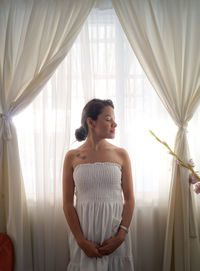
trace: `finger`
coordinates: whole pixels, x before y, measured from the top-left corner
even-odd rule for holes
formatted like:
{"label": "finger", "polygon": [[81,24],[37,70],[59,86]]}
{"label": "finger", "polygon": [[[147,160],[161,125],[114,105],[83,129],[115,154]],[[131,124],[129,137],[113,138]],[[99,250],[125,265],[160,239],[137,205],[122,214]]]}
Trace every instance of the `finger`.
{"label": "finger", "polygon": [[102,255],[108,255],[110,253],[109,250],[101,250],[100,253]]}
{"label": "finger", "polygon": [[102,254],[105,256],[109,255],[111,252],[110,251],[106,251]]}
{"label": "finger", "polygon": [[93,247],[98,250],[100,248],[98,247],[100,246],[96,245]]}
{"label": "finger", "polygon": [[97,250],[102,251],[107,251],[109,247],[108,245],[105,245],[101,247]]}
{"label": "finger", "polygon": [[100,247],[103,247],[105,244],[106,243],[102,243]]}
{"label": "finger", "polygon": [[110,243],[106,241],[103,243],[102,244],[100,247],[100,248],[108,246]]}
{"label": "finger", "polygon": [[102,247],[99,248],[100,253],[105,254],[103,255],[107,255],[111,253],[115,250],[112,246],[107,246],[109,245]]}
{"label": "finger", "polygon": [[105,252],[103,247],[101,247],[97,250],[101,253],[104,253]]}
{"label": "finger", "polygon": [[111,240],[113,238],[108,238],[110,239],[105,240],[102,244],[101,246],[108,244]]}
{"label": "finger", "polygon": [[96,253],[97,257],[102,258],[102,255],[98,250],[97,248]]}

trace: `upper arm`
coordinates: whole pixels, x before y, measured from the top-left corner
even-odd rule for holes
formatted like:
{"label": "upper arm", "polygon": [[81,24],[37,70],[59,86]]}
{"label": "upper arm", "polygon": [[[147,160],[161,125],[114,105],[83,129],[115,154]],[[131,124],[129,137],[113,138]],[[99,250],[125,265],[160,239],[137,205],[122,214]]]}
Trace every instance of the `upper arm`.
{"label": "upper arm", "polygon": [[120,154],[121,152],[122,162],[122,188],[124,196],[125,201],[128,200],[134,200],[133,189],[132,171],[131,166],[131,162],[128,154],[126,150],[125,149],[121,149]]}
{"label": "upper arm", "polygon": [[68,151],[66,155],[64,160],[63,171],[63,206],[65,206],[67,204],[73,204],[74,194],[74,189],[75,187],[73,177],[73,170],[72,163],[73,155],[73,151],[71,150],[72,151]]}

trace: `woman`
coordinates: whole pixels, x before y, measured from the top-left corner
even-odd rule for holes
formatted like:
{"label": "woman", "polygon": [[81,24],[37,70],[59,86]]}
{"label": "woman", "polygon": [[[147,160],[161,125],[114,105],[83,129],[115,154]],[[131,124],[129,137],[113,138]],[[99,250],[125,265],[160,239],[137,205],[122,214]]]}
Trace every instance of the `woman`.
{"label": "woman", "polygon": [[[63,207],[67,222],[71,230],[69,238],[70,256],[70,261],[67,271],[96,271],[94,270],[102,271],[133,270],[133,263],[130,236],[128,232],[132,217],[134,206],[131,166],[129,157],[126,151],[109,143],[106,139],[111,139],[115,137],[115,129],[117,125],[115,121],[114,108],[112,101],[108,100],[93,99],[85,105],[82,113],[81,126],[75,133],[76,139],[79,141],[85,140],[84,144],[76,149],[68,151],[65,157],[63,171]],[[74,194],[76,201],[74,205]]]}

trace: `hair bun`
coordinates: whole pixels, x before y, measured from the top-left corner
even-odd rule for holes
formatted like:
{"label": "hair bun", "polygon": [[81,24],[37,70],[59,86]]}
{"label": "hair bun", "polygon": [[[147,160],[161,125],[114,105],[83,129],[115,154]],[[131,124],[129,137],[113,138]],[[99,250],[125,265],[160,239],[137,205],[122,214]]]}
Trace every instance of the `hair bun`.
{"label": "hair bun", "polygon": [[87,136],[87,132],[83,126],[81,126],[81,127],[75,130],[75,136],[77,140],[77,141],[81,141],[85,140]]}

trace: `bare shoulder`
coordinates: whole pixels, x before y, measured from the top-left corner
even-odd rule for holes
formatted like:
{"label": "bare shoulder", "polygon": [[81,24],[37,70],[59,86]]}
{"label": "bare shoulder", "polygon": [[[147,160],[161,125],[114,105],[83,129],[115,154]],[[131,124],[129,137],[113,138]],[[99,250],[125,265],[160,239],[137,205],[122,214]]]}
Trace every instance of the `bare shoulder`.
{"label": "bare shoulder", "polygon": [[123,157],[128,156],[128,152],[123,148],[110,144],[109,148],[110,146],[110,150],[111,149],[116,152],[116,154]]}
{"label": "bare shoulder", "polygon": [[127,162],[129,165],[130,161],[129,155],[126,149],[113,145],[111,146],[110,147],[115,154],[115,157],[117,157],[117,159],[122,166],[127,165]]}
{"label": "bare shoulder", "polygon": [[121,165],[122,165],[122,167],[130,165],[130,160],[129,155],[126,149],[120,147],[116,147],[115,150],[117,156],[119,160]]}
{"label": "bare shoulder", "polygon": [[72,167],[73,162],[77,152],[77,149],[71,149],[73,150],[68,150],[66,154],[65,155],[64,164],[68,164],[67,165]]}
{"label": "bare shoulder", "polygon": [[73,158],[75,154],[75,149],[71,149],[73,150],[68,150],[65,155],[65,160],[69,160],[73,159]]}
{"label": "bare shoulder", "polygon": [[120,147],[116,147],[116,151],[119,155],[124,157],[127,156],[128,156],[128,151],[127,153],[126,149]]}
{"label": "bare shoulder", "polygon": [[77,157],[80,157],[84,151],[82,146],[79,147],[75,149],[72,149],[68,151],[67,152],[65,156],[65,162],[63,163],[68,163],[66,164],[70,165],[71,168],[74,168],[74,164],[76,164]]}
{"label": "bare shoulder", "polygon": [[120,150],[121,151],[125,150],[124,151],[126,150],[122,148],[117,146],[110,143],[107,144],[108,149],[112,150],[113,151],[119,152],[120,154]]}

